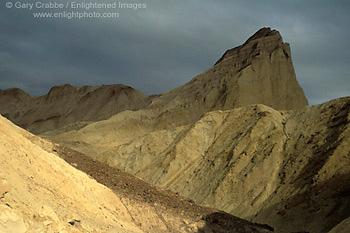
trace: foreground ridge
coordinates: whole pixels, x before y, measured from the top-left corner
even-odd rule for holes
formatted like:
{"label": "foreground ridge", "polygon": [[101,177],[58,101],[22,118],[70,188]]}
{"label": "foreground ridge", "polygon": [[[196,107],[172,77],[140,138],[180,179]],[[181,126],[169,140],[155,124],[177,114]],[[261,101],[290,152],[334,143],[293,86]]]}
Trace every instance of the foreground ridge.
{"label": "foreground ridge", "polygon": [[[271,226],[255,224],[214,209],[200,207],[192,201],[177,194],[162,190],[150,185],[139,179],[91,159],[70,149],[49,142],[31,134],[15,126],[0,116],[0,161],[1,165],[0,176],[0,233],[13,232],[19,233],[30,232],[150,232],[270,232]],[[60,159],[57,154],[68,161],[72,166]],[[86,171],[88,175],[72,167]],[[110,189],[100,184],[108,185]]]}

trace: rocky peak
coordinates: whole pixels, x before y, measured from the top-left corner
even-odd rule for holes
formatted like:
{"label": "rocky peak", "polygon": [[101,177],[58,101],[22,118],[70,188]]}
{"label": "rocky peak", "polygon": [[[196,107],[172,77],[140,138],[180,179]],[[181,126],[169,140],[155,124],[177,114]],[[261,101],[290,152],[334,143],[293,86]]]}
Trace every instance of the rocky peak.
{"label": "rocky peak", "polygon": [[282,35],[276,30],[271,30],[271,28],[262,28],[253,35],[242,45],[236,47],[232,49],[227,50],[224,54],[215,64],[216,65],[228,58],[233,58],[235,63],[239,63],[243,61],[261,54],[263,51],[269,54],[277,48],[283,46],[287,46],[286,51],[289,51],[289,47],[287,43],[283,43]]}
{"label": "rocky peak", "polygon": [[277,30],[270,30],[272,29],[268,27],[264,27],[264,28],[259,29],[256,33],[249,38],[248,39],[244,44],[244,45],[247,44],[252,41],[269,37],[279,37],[282,41],[282,38],[280,34]]}

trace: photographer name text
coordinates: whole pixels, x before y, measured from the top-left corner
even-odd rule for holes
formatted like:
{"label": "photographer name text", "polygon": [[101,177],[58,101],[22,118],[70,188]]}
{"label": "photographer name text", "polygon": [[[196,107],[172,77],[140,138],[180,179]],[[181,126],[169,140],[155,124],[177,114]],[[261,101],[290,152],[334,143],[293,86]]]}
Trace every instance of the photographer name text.
{"label": "photographer name text", "polygon": [[142,9],[146,9],[147,7],[146,3],[134,3],[112,2],[108,3],[94,2],[79,2],[73,1],[64,3],[60,2],[41,2],[39,1],[34,3],[22,2],[16,1],[18,2],[7,2],[6,5],[7,8],[24,9],[30,10],[37,9],[81,9],[85,10],[96,9],[131,9],[135,10]]}

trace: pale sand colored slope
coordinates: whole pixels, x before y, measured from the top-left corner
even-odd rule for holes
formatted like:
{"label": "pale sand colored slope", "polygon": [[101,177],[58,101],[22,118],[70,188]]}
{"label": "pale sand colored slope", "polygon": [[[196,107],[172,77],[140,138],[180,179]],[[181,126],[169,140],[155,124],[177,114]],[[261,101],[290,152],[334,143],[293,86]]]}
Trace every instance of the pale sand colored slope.
{"label": "pale sand colored slope", "polygon": [[81,129],[77,130],[71,130],[63,133],[59,130],[45,133],[40,135],[42,137],[51,139],[64,145],[68,146],[93,158],[97,157],[98,154],[116,146],[129,142],[138,137],[146,134],[155,130],[158,117],[157,112],[147,109],[136,111],[125,111],[119,114],[117,114],[108,119],[92,123]]}
{"label": "pale sand colored slope", "polygon": [[[214,209],[204,208],[184,199],[179,195],[159,190],[138,179],[89,160],[86,156],[80,157],[60,147],[33,135],[23,130],[1,117],[0,119],[0,233],[40,232],[199,232],[271,232],[265,226],[257,225],[224,213],[219,213]],[[91,175],[97,175],[100,180],[100,175],[106,179],[101,180],[114,187],[113,192],[84,173],[72,167],[56,155],[48,152],[61,153],[68,159],[78,159],[72,164],[78,167],[87,168]],[[109,174],[97,174],[107,170]],[[118,177],[109,177],[114,172]]]}
{"label": "pale sand colored slope", "polygon": [[[35,145],[24,136],[27,132],[13,125],[7,120],[0,117],[0,167],[0,178],[1,182],[0,189],[6,184],[11,188],[7,190],[3,189],[0,195],[0,232],[11,232],[15,233],[26,232],[91,232],[95,230],[99,232],[141,232],[133,223],[125,207],[119,198],[108,189],[86,175],[70,166],[61,159]],[[81,220],[80,228],[70,226],[68,222],[74,220]]]}

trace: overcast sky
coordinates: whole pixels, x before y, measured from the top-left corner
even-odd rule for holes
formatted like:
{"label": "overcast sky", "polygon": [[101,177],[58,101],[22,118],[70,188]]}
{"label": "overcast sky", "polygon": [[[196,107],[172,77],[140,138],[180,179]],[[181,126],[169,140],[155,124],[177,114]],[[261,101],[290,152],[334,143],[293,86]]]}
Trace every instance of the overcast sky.
{"label": "overcast sky", "polygon": [[[350,95],[350,28],[350,1],[342,0],[265,0],[243,0],[239,1],[225,0],[156,0],[124,1],[146,3],[146,9],[115,9],[93,10],[100,13],[119,12],[119,18],[102,18],[76,19],[53,18],[33,19],[33,12],[70,12],[74,9],[49,10],[6,8],[6,2],[33,3],[38,2],[31,0],[3,0],[0,7],[0,89],[18,87],[33,95],[46,94],[53,85],[69,83],[75,86],[110,84],[120,83],[131,86],[147,94],[155,94],[171,90],[187,82],[213,65],[226,50],[241,44],[261,27],[269,27],[279,30],[285,42],[291,43],[292,56],[298,80],[311,104],[316,104],[339,97]],[[95,0],[95,2],[113,2],[110,0]]]}

